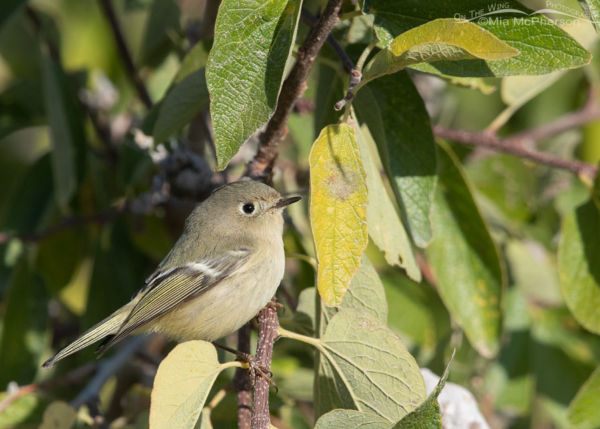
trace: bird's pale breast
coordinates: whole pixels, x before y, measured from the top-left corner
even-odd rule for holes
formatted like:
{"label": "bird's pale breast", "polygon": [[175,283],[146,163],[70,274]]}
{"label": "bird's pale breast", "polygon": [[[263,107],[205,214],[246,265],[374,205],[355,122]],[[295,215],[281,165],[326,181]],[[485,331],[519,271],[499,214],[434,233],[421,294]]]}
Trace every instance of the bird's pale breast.
{"label": "bird's pale breast", "polygon": [[274,295],[283,277],[285,260],[281,239],[276,244],[277,249],[268,259],[256,264],[251,262],[247,265],[252,267],[225,279],[206,292],[173,310],[158,319],[153,326],[153,330],[165,333],[173,337],[183,340],[199,339],[208,341],[212,341],[234,332],[255,316],[270,300]]}

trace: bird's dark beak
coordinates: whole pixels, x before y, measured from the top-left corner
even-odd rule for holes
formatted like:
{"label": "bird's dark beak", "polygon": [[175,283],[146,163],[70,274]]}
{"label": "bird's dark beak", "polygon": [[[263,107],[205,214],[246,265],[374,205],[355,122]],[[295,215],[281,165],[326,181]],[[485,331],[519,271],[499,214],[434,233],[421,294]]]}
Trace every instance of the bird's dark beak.
{"label": "bird's dark beak", "polygon": [[280,199],[276,204],[272,206],[272,209],[276,209],[283,208],[300,200],[301,200],[301,196],[294,196],[296,197],[284,198]]}

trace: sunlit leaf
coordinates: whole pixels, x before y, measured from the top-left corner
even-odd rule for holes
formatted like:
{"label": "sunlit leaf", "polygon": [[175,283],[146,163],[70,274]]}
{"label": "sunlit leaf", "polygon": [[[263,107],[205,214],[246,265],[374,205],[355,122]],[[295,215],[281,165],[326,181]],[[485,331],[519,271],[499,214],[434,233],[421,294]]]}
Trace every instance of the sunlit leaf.
{"label": "sunlit leaf", "polygon": [[193,429],[195,426],[215,379],[223,368],[217,358],[216,350],[212,344],[202,341],[190,341],[177,345],[162,362],[158,369],[154,382],[152,393],[150,412],[150,428],[155,429],[163,428],[184,429]]}
{"label": "sunlit leaf", "polygon": [[339,307],[328,307],[324,305],[321,307],[320,333],[324,333],[331,318],[340,311],[350,309],[369,314],[385,323],[388,315],[388,308],[385,291],[382,283],[377,272],[366,255],[363,254],[359,268],[351,281],[347,291]]}
{"label": "sunlit leaf", "polygon": [[422,404],[417,408],[401,419],[394,427],[394,429],[442,429],[442,422],[439,401],[438,403],[438,398],[444,387],[449,374],[450,361],[447,365],[435,388],[428,396]]}
{"label": "sunlit leaf", "polygon": [[317,286],[324,303],[330,306],[340,304],[352,278],[359,267],[361,256],[368,242],[366,217],[367,191],[365,180],[365,174],[353,128],[347,124],[326,126],[313,145],[309,158],[311,191],[310,208],[310,215],[318,262]]}
{"label": "sunlit leaf", "polygon": [[373,429],[390,429],[392,425],[389,421],[377,415],[353,410],[344,410],[338,409],[327,413],[320,417],[316,423],[315,429],[346,429],[350,428]]}
{"label": "sunlit leaf", "polygon": [[321,371],[317,383],[322,396],[315,397],[316,412],[317,416],[329,411],[326,407],[354,409],[380,416],[392,423],[396,422],[416,408],[426,397],[423,379],[416,362],[396,335],[380,320],[370,315],[346,308],[332,318],[321,341],[320,348]]}
{"label": "sunlit leaf", "polygon": [[[498,130],[519,108],[552,85],[568,72],[565,70],[559,70],[551,73],[531,76],[524,75],[508,76],[502,79],[501,92],[502,98],[507,107],[496,118],[492,123],[491,127]],[[572,19],[574,20],[560,27],[565,31],[586,49],[592,48],[597,36],[593,29],[591,24],[581,19]]]}
{"label": "sunlit leaf", "polygon": [[[40,398],[34,394],[29,394],[16,399],[0,413],[0,428],[10,428],[23,427],[26,422],[34,422],[38,423],[41,421],[43,409],[43,404],[40,403]],[[0,395],[0,402],[4,400],[9,393],[2,392]]]}
{"label": "sunlit leaf", "polygon": [[375,29],[382,46],[388,46],[394,38],[410,29],[438,18],[464,17],[488,31],[504,42],[520,52],[518,56],[497,60],[476,59],[415,64],[414,68],[424,71],[436,71],[449,75],[472,77],[548,74],[557,70],[579,67],[588,63],[591,57],[589,53],[565,32],[543,15],[529,15],[533,12],[516,1],[510,0],[492,4],[487,0],[463,0],[459,3],[442,0],[433,0],[425,2],[418,0],[408,0],[400,2],[393,0],[370,0],[370,12],[375,13]]}
{"label": "sunlit leaf", "polygon": [[577,321],[588,330],[595,333],[600,333],[600,271],[600,209],[591,200],[576,209],[574,213],[570,213],[563,219],[562,234],[559,246],[558,259],[558,267],[562,293],[568,307]]}
{"label": "sunlit leaf", "polygon": [[245,141],[267,122],[275,107],[283,76],[284,68],[292,47],[302,0],[226,0],[221,3],[215,27],[215,38],[206,69],[206,77],[211,99],[211,113],[219,168],[223,169]]}
{"label": "sunlit leaf", "polygon": [[598,406],[598,400],[600,389],[600,368],[597,368],[583,385],[569,406],[568,415],[569,422],[578,428],[588,428],[590,429],[600,427],[600,409]]}
{"label": "sunlit leaf", "polygon": [[578,0],[583,9],[590,20],[593,24],[596,31],[600,30],[600,0]]}
{"label": "sunlit leaf", "polygon": [[[404,222],[416,245],[424,248],[431,240],[431,227],[430,214],[436,180],[436,150],[428,114],[423,101],[406,71],[392,75],[382,77],[373,81],[359,92],[354,104],[360,122],[366,124],[372,137],[377,145],[382,162],[397,200],[403,212]],[[418,278],[414,265],[410,271]]]}
{"label": "sunlit leaf", "polygon": [[497,353],[501,331],[501,299],[504,279],[497,249],[473,199],[471,191],[459,163],[452,154],[445,149],[440,149],[438,153],[439,169],[439,190],[436,195],[433,213],[434,240],[427,249],[427,254],[435,276],[440,295],[452,316],[463,329],[470,342],[477,351],[484,356],[491,357]]}
{"label": "sunlit leaf", "polygon": [[508,58],[518,55],[519,51],[500,40],[490,32],[468,21],[451,18],[441,18],[426,23],[406,31],[395,38],[388,47],[380,52],[365,67],[363,83],[380,76],[396,72],[414,64],[444,60],[451,61],[470,59],[497,60]]}
{"label": "sunlit leaf", "polygon": [[421,273],[414,255],[410,239],[402,224],[400,216],[388,194],[380,174],[379,163],[379,158],[375,144],[367,126],[363,125],[357,133],[361,158],[367,174],[367,185],[369,197],[367,208],[368,231],[371,238],[374,242],[385,254],[386,261],[391,265],[398,265],[406,270],[408,276],[419,283],[421,279]]}

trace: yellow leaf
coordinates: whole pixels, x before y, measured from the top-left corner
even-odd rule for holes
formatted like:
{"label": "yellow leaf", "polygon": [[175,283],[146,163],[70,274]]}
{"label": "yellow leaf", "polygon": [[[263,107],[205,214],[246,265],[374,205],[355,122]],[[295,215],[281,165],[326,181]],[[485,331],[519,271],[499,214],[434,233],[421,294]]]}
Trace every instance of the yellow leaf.
{"label": "yellow leaf", "polygon": [[361,256],[368,242],[366,215],[368,197],[367,196],[366,178],[353,128],[346,124],[325,126],[313,145],[309,158],[311,177],[311,190],[310,213],[312,229],[315,242],[318,264],[318,274],[317,283],[319,292],[326,305],[331,306],[340,304],[353,276],[360,266]]}
{"label": "yellow leaf", "polygon": [[492,33],[468,21],[451,18],[442,18],[431,21],[407,31],[395,38],[388,48],[380,51],[365,68],[364,76],[360,86],[381,75],[393,73],[414,64],[444,60],[462,60],[467,59],[500,60],[518,55],[519,51],[499,39]]}

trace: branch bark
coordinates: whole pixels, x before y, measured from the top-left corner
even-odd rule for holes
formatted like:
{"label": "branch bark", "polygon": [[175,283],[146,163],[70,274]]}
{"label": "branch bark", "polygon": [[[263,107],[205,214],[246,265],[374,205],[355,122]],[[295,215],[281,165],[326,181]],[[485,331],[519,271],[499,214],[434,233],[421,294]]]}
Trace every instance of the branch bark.
{"label": "branch bark", "polygon": [[506,153],[541,164],[569,171],[579,175],[586,176],[593,179],[597,173],[597,167],[593,165],[577,160],[568,160],[556,157],[552,155],[532,150],[525,147],[511,138],[500,138],[494,133],[483,131],[478,131],[474,132],[470,131],[449,129],[439,126],[433,126],[434,134],[438,137],[460,143],[470,145],[476,147],[482,147]]}
{"label": "branch bark", "polygon": [[127,75],[134,86],[141,100],[149,110],[152,108],[153,104],[145,86],[136,71],[131,54],[128,48],[120,26],[112,5],[111,0],[100,0],[100,5],[103,12],[109,22],[119,53],[123,61]]}
{"label": "branch bark", "polygon": [[[251,427],[252,408],[251,385],[248,370],[237,367],[233,382],[233,384],[237,395],[238,409],[237,413],[238,417],[238,429],[250,429]],[[250,354],[250,321],[238,331],[238,351],[243,353]]]}
{"label": "branch bark", "polygon": [[[278,321],[276,305],[269,303],[259,314],[259,329],[257,351],[256,356],[258,365],[270,370],[273,350],[273,343],[278,335],[278,329],[279,325]],[[267,380],[256,374],[254,382],[254,405],[251,422],[251,429],[268,429],[270,424],[269,401],[269,392],[270,386]]]}
{"label": "branch bark", "polygon": [[299,48],[296,62],[282,86],[279,96],[277,106],[273,115],[267,124],[265,130],[259,135],[259,146],[256,155],[247,167],[245,175],[258,180],[265,180],[271,176],[273,165],[278,153],[278,146],[287,133],[287,122],[290,113],[296,101],[302,94],[306,87],[305,81],[318,53],[326,40],[329,34],[337,22],[342,0],[329,0],[324,10],[315,25],[313,25],[301,47]]}
{"label": "branch bark", "polygon": [[[278,146],[287,133],[287,123],[291,110],[306,88],[306,78],[321,48],[338,20],[338,16],[343,0],[329,0],[323,12],[316,23],[312,26],[298,53],[297,60],[281,88],[276,109],[259,138],[259,146],[256,154],[252,161],[248,164],[245,175],[256,180],[269,181],[272,175],[272,168],[278,153]],[[268,304],[259,314],[259,334],[256,357],[258,364],[270,370],[274,340],[277,336],[278,322],[276,307]],[[254,382],[254,403],[251,424],[252,429],[267,429],[270,423],[269,404],[269,382],[258,376]]]}

